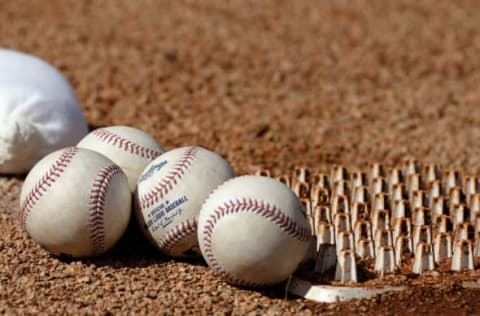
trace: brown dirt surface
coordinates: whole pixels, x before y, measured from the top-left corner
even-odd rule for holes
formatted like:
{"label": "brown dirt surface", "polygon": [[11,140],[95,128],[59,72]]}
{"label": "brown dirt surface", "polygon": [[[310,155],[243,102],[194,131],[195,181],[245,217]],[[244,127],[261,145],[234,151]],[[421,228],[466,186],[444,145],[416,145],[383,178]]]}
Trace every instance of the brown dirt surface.
{"label": "brown dirt surface", "polygon": [[[136,0],[76,1],[70,0],[10,1],[0,0],[0,46],[35,54],[59,68],[73,84],[92,127],[123,124],[140,128],[152,134],[167,149],[190,144],[198,144],[217,152],[230,161],[239,174],[252,172],[263,166],[281,173],[289,172],[298,165],[327,170],[333,163],[359,168],[374,160],[394,166],[407,156],[476,174],[480,172],[480,34],[479,2],[466,0],[456,1],[411,0],[387,1],[199,1]],[[338,314],[461,315],[480,313],[480,289],[464,289],[459,282],[435,281],[417,283],[414,277],[407,291],[339,304],[320,304],[285,295],[284,285],[264,290],[243,289],[231,286],[216,278],[203,261],[178,261],[161,256],[140,237],[133,227],[113,251],[101,257],[87,260],[68,260],[50,256],[30,239],[17,223],[15,215],[23,178],[1,177],[0,185],[0,314],[72,313],[93,314],[230,314],[237,315]]]}

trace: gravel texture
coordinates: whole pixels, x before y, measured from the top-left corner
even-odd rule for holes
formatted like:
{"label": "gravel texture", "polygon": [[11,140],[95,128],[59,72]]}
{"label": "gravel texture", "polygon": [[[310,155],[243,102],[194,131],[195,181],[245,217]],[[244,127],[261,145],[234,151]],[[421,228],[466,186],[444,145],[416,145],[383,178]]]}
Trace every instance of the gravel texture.
{"label": "gravel texture", "polygon": [[[480,34],[479,2],[473,1],[305,1],[182,1],[138,0],[75,1],[71,0],[0,1],[0,45],[38,55],[60,69],[74,85],[92,127],[119,124],[131,125],[149,132],[167,149],[196,143],[220,153],[242,174],[266,167],[285,174],[298,165],[327,170],[333,163],[362,168],[374,160],[396,165],[406,156],[475,174],[480,171],[480,91]],[[338,304],[321,304],[285,296],[284,285],[262,290],[236,288],[217,279],[202,261],[177,261],[161,256],[144,241],[133,227],[113,251],[99,258],[87,260],[70,260],[52,257],[29,239],[15,219],[22,177],[0,177],[0,314],[78,314],[231,314],[235,315],[340,314],[475,314],[480,307],[479,290],[462,288],[458,282],[443,280],[413,282],[405,292],[381,295],[371,299]]]}

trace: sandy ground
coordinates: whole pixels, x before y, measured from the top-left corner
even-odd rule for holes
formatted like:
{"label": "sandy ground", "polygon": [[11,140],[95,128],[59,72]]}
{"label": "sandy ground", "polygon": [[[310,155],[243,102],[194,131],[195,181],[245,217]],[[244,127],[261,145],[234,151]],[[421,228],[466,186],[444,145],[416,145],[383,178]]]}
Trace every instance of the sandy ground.
{"label": "sandy ground", "polygon": [[[91,127],[119,124],[134,126],[151,133],[167,149],[190,144],[198,144],[222,154],[240,174],[252,172],[260,167],[268,167],[280,173],[291,172],[297,164],[324,170],[335,164],[361,168],[374,160],[393,166],[408,156],[477,175],[480,169],[480,92],[480,35],[479,3],[475,1],[332,1],[328,2],[296,1],[135,1],[45,1],[0,1],[0,45],[38,55],[59,68],[74,85]],[[23,178],[1,177],[0,182],[0,313],[13,314],[37,313],[152,314],[347,314],[355,313],[368,314],[473,314],[480,308],[479,290],[463,289],[456,283],[438,281],[414,285],[407,291],[344,304],[319,304],[292,297],[285,298],[283,285],[261,291],[233,287],[217,279],[202,261],[176,261],[163,257],[145,243],[133,229],[113,252],[96,259],[66,261],[52,257],[33,243],[14,219]]]}

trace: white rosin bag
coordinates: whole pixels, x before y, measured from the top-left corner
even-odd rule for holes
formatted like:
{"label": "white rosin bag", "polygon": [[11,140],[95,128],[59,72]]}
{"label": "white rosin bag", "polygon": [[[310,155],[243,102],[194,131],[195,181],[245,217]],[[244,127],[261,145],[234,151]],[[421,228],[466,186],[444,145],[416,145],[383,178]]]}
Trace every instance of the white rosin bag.
{"label": "white rosin bag", "polygon": [[37,57],[7,49],[0,49],[0,174],[16,174],[28,172],[34,164],[44,156],[60,148],[74,145],[88,133],[87,123],[75,93],[67,80],[52,66]]}

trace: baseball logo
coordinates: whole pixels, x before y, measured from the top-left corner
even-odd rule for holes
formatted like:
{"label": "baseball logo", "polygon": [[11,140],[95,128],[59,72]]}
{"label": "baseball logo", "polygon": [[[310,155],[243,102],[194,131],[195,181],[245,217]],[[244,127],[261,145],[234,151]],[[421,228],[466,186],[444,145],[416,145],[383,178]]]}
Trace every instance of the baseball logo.
{"label": "baseball logo", "polygon": [[148,165],[138,180],[135,211],[138,222],[147,238],[164,253],[171,256],[191,256],[199,254],[197,239],[197,217],[203,202],[216,187],[234,176],[234,172],[226,160],[215,153],[200,147],[194,146],[178,148],[163,154]]}
{"label": "baseball logo", "polygon": [[220,156],[203,148],[194,146],[178,148],[163,154],[149,164],[139,178],[137,187],[135,212],[138,222],[147,238],[164,253],[171,256],[189,256],[198,254],[196,233],[197,229],[197,217],[203,202],[216,187],[234,176],[234,172],[228,163]]}

